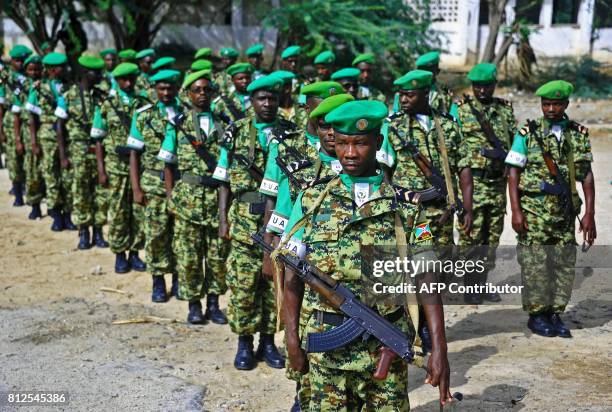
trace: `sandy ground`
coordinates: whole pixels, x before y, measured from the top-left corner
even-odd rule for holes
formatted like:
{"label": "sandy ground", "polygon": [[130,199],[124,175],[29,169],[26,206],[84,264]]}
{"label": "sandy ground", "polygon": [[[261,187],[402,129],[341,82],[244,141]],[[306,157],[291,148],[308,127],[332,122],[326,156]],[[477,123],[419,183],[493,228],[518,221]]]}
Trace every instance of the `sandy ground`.
{"label": "sandy ground", "polygon": [[[186,303],[173,300],[165,304],[150,303],[150,276],[139,272],[119,276],[113,272],[113,257],[108,250],[77,251],[75,232],[51,233],[49,217],[35,223],[26,219],[27,208],[12,208],[6,169],[0,172],[0,345],[0,390],[69,391],[70,403],[62,410],[211,410],[281,411],[290,409],[294,385],[284,377],[284,373],[261,364],[251,372],[237,372],[232,365],[236,342],[228,327],[215,325],[191,326],[185,323]],[[465,395],[464,401],[446,410],[477,411],[523,410],[528,411],[612,411],[612,290],[609,269],[595,269],[593,276],[580,278],[581,288],[575,292],[566,317],[575,335],[571,340],[533,336],[525,326],[527,317],[517,305],[446,307],[452,387]],[[592,129],[597,190],[598,245],[612,245],[611,181],[612,177],[612,111],[607,104],[585,102],[572,106],[570,113]],[[424,372],[411,367],[410,400],[415,411],[437,411],[437,390],[423,384]],[[142,317],[148,315],[175,320],[171,322],[113,325],[112,321]],[[517,112],[520,119],[536,115],[537,101],[526,101]],[[508,224],[503,235],[503,243],[514,244],[514,237]],[[100,291],[105,287],[124,290],[128,295]],[[0,410],[12,410],[1,404]]]}

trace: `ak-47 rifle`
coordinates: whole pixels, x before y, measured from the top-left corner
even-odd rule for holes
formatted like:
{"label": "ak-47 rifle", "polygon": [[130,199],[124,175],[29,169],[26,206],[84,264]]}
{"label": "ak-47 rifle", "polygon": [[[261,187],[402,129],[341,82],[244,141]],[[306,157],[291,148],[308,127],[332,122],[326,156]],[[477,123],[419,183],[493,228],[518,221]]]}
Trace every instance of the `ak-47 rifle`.
{"label": "ak-47 rifle", "polygon": [[256,165],[252,160],[248,160],[244,155],[235,153],[231,156],[242,164],[246,169],[250,176],[260,185],[262,180],[263,180],[264,174],[263,170]]}
{"label": "ak-47 rifle", "polygon": [[[185,113],[180,113],[173,118],[173,124],[185,137],[190,144],[194,149],[196,153],[206,164],[207,168],[211,174],[215,170],[217,162],[214,156],[210,154],[202,142],[195,138],[196,137],[185,131],[182,127],[182,125],[186,117]],[[197,125],[194,126],[198,127]]]}
{"label": "ak-47 rifle", "polygon": [[[281,170],[287,177],[293,185],[303,191],[308,185],[309,183],[295,176],[295,173],[300,170],[307,168],[313,165],[313,164],[308,158],[303,155],[294,147],[288,144],[284,140],[284,138],[290,135],[299,134],[300,132],[296,130],[293,131],[285,130],[278,140],[280,144],[286,148],[287,159],[278,156],[276,159],[277,164]],[[289,157],[294,160],[289,161]]]}
{"label": "ak-47 rifle", "polygon": [[489,159],[504,161],[507,155],[507,152],[504,148],[502,143],[496,135],[494,130],[489,120],[485,117],[483,113],[475,108],[469,95],[464,95],[464,100],[468,105],[472,113],[475,117],[485,135],[493,147],[493,149],[480,148],[480,154]]}

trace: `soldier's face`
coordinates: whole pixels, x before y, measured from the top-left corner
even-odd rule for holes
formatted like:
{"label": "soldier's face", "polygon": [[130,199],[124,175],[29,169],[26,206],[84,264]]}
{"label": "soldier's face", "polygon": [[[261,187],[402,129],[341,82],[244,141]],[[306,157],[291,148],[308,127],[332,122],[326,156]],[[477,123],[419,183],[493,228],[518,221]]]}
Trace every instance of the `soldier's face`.
{"label": "soldier's face", "polygon": [[427,106],[428,100],[429,89],[418,89],[416,90],[400,90],[399,95],[400,106],[402,110],[409,113],[413,113]]}
{"label": "soldier's face", "polygon": [[11,66],[14,71],[19,72],[23,69],[23,67],[25,59],[19,58],[12,58],[11,61]]}
{"label": "soldier's face", "polygon": [[321,143],[321,147],[323,148],[326,153],[333,156],[335,153],[335,140],[333,128],[332,129],[331,124],[326,123],[322,117],[317,118],[317,119],[317,134]]}
{"label": "soldier's face", "polygon": [[151,70],[151,65],[153,61],[153,59],[150,55],[139,60],[139,67],[142,72],[147,73]]}
{"label": "soldier's face", "polygon": [[232,78],[233,83],[237,91],[245,95],[247,86],[250,84],[251,80],[251,74],[247,73],[239,73],[235,75]]}
{"label": "soldier's face", "polygon": [[131,75],[129,76],[124,76],[116,78],[118,84],[121,89],[122,90],[129,93],[133,91],[135,86],[136,80],[136,75]]}
{"label": "soldier's face", "polygon": [[268,91],[260,90],[253,95],[252,100],[252,105],[257,117],[260,121],[268,123],[274,121],[276,117],[279,104],[279,95]]}
{"label": "soldier's face", "polygon": [[259,69],[262,63],[262,55],[255,55],[247,57],[248,62],[257,69]]}
{"label": "soldier's face", "polygon": [[107,71],[111,71],[116,67],[117,63],[117,57],[113,54],[106,54],[103,59],[104,59],[105,67]]}
{"label": "soldier's face", "polygon": [[281,65],[283,70],[287,70],[296,73],[298,68],[298,58],[297,56],[293,56],[282,60],[282,64]]}
{"label": "soldier's face", "polygon": [[170,105],[174,100],[176,96],[177,92],[177,87],[175,83],[157,82],[155,87],[158,100],[162,102],[162,103],[166,105]]}
{"label": "soldier's face", "polygon": [[558,121],[563,119],[566,110],[569,104],[569,100],[565,99],[564,100],[552,99],[547,99],[541,98],[541,106],[544,117],[548,120],[554,121]]}
{"label": "soldier's face", "polygon": [[85,75],[87,78],[88,83],[93,86],[101,82],[102,78],[102,72],[99,70],[88,70]]}
{"label": "soldier's face", "polygon": [[321,80],[329,80],[329,79],[331,75],[331,66],[323,64],[317,64],[316,67],[317,73]]}
{"label": "soldier's face", "polygon": [[223,68],[226,68],[230,66],[236,62],[237,58],[235,57],[222,57],[221,60],[221,62],[223,66]]}
{"label": "soldier's face", "polygon": [[343,172],[349,175],[359,177],[364,176],[372,176],[376,174],[377,165],[376,154],[382,143],[382,137],[378,131],[374,131],[364,135],[348,135],[335,131],[335,153],[343,168]]}
{"label": "soldier's face", "polygon": [[358,88],[358,84],[356,80],[354,79],[339,79],[338,81],[342,86],[345,92],[346,93],[352,95],[355,99],[357,98]]}
{"label": "soldier's face", "polygon": [[42,65],[38,63],[32,63],[27,65],[26,70],[26,75],[31,78],[31,79],[36,80],[40,79],[42,76]]}
{"label": "soldier's face", "polygon": [[357,67],[361,72],[359,78],[362,84],[369,84],[370,80],[372,76],[372,65],[366,62],[362,62],[357,65]]}
{"label": "soldier's face", "polygon": [[64,76],[65,70],[65,69],[64,65],[59,65],[57,66],[46,66],[47,73],[50,79],[60,79]]}
{"label": "soldier's face", "polygon": [[202,77],[190,85],[189,90],[189,97],[191,101],[194,106],[201,109],[210,107],[210,103],[211,103],[214,92],[214,90],[211,85],[210,81]]}
{"label": "soldier's face", "polygon": [[492,82],[493,83],[473,83],[472,85],[473,93],[477,100],[483,103],[487,103],[491,102],[494,94],[496,83]]}

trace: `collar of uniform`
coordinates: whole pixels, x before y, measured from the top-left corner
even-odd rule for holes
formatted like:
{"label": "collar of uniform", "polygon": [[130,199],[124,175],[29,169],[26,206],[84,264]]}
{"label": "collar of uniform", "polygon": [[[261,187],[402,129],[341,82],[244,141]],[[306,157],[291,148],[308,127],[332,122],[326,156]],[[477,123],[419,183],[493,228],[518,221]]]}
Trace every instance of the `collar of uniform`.
{"label": "collar of uniform", "polygon": [[320,141],[318,136],[314,135],[311,134],[306,131],[305,134],[308,141],[310,145],[316,148],[317,148],[318,151],[320,147]]}
{"label": "collar of uniform", "polygon": [[567,114],[564,114],[563,119],[562,119],[558,121],[551,121],[545,118],[543,118],[543,122],[545,126],[549,129],[554,125],[558,125],[562,127],[564,129],[566,128],[569,122],[569,118],[568,118]]}
{"label": "collar of uniform", "polygon": [[123,99],[127,99],[129,103],[135,96],[135,95],[134,91],[133,91],[129,93],[123,90],[119,87],[117,87],[117,91],[119,96]]}
{"label": "collar of uniform", "polygon": [[261,123],[257,122],[254,118],[253,122],[253,126],[259,131],[260,131],[266,128],[275,126],[277,122],[276,120],[272,122],[268,123]]}
{"label": "collar of uniform", "polygon": [[377,193],[383,180],[383,173],[380,170],[375,176],[363,177],[358,177],[352,176],[342,173],[339,176],[342,183],[342,189],[344,193],[344,196],[349,196],[352,200],[353,196],[353,189],[356,184],[368,184],[369,186],[368,199],[364,203],[364,204],[376,198]]}
{"label": "collar of uniform", "polygon": [[320,158],[323,163],[328,164],[332,162],[338,160],[336,157],[328,155],[321,151],[319,151],[318,154]]}

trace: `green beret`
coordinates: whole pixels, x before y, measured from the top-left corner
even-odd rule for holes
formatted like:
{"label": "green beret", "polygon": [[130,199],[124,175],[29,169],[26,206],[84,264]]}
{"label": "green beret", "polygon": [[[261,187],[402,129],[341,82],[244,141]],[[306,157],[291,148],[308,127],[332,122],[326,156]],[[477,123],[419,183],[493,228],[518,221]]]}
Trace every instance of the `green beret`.
{"label": "green beret", "polygon": [[147,48],[149,49],[144,49],[140,51],[135,55],[135,59],[139,60],[140,59],[145,58],[143,57],[154,56],[155,54],[155,50],[151,48]]}
{"label": "green beret", "polygon": [[239,55],[238,51],[236,49],[229,47],[225,47],[227,48],[222,48],[219,53],[221,57],[232,57],[230,58],[238,57]]}
{"label": "green beret", "polygon": [[258,55],[262,54],[264,50],[264,46],[261,44],[255,44],[251,46],[245,51],[246,56],[251,56]]}
{"label": "green beret", "polygon": [[122,59],[127,59],[131,60],[134,59],[137,53],[135,50],[131,49],[126,49],[119,51],[118,56]]}
{"label": "green beret", "polygon": [[319,99],[324,99],[330,96],[344,93],[344,90],[341,84],[331,81],[322,81],[309,84],[301,87],[300,94],[307,96],[311,96],[321,98]]}
{"label": "green beret", "polygon": [[344,93],[342,94],[334,95],[329,97],[325,99],[310,113],[309,117],[311,119],[323,116],[329,113],[336,108],[345,103],[355,100],[353,96],[349,94]]}
{"label": "green beret", "polygon": [[297,56],[301,53],[301,47],[296,45],[292,45],[283,50],[282,54],[281,55],[281,59],[285,59],[290,57]]}
{"label": "green beret", "polygon": [[226,70],[229,75],[232,76],[242,73],[252,73],[253,69],[252,65],[250,63],[246,63],[240,62],[241,63],[236,63],[228,67]]}
{"label": "green beret", "polygon": [[347,78],[351,78],[358,79],[358,78],[360,74],[361,73],[359,69],[352,67],[348,67],[350,68],[344,68],[339,70],[335,72],[331,75],[331,79],[334,80],[342,79]]}
{"label": "green beret", "polygon": [[117,53],[116,49],[112,48],[108,48],[106,49],[105,49],[100,52],[100,56],[103,57],[109,54],[113,55],[117,55]]}
{"label": "green beret", "polygon": [[175,63],[176,59],[173,57],[160,57],[152,64],[151,69],[153,70],[157,70],[163,67],[169,66]]}
{"label": "green beret", "polygon": [[417,68],[422,67],[430,66],[439,64],[440,52],[438,51],[433,51],[426,53],[417,58],[415,64]]}
{"label": "green beret", "polygon": [[24,62],[24,66],[26,66],[31,63],[36,63],[40,64],[42,60],[40,56],[36,54],[31,54],[30,56],[26,58]]}
{"label": "green beret", "polygon": [[539,97],[548,99],[563,100],[568,99],[572,93],[574,89],[573,85],[567,81],[561,80],[554,80],[549,82],[548,82],[538,88],[535,93]]}
{"label": "green beret", "polygon": [[497,69],[495,64],[489,63],[481,63],[474,66],[469,72],[467,76],[469,80],[475,83],[491,83],[496,81],[496,77]]}
{"label": "green beret", "polygon": [[379,130],[388,114],[387,106],[383,102],[372,100],[359,100],[345,103],[339,106],[325,116],[325,122],[331,124],[335,130],[344,134],[353,135],[366,134],[375,130]]}
{"label": "green beret", "polygon": [[90,55],[81,55],[78,59],[78,63],[83,67],[87,69],[94,70],[100,70],[104,68],[105,64],[103,59],[99,57]]}
{"label": "green beret", "polygon": [[204,47],[197,50],[194,56],[195,59],[199,59],[202,57],[210,57],[208,56],[212,55],[212,49],[208,47]]}
{"label": "green beret", "polygon": [[276,93],[280,92],[280,91],[283,86],[283,81],[279,77],[275,76],[267,75],[268,76],[263,76],[255,80],[248,85],[247,90],[250,94],[254,94],[257,90],[265,90]]}
{"label": "green beret", "polygon": [[190,65],[191,70],[197,71],[204,70],[208,70],[212,69],[213,65],[211,61],[203,59],[200,59],[195,61]]}
{"label": "green beret", "polygon": [[181,76],[181,72],[176,70],[164,69],[159,71],[148,79],[153,83],[163,82],[168,83],[174,83],[179,80]]}
{"label": "green beret", "polygon": [[182,89],[185,90],[193,83],[198,80],[202,78],[204,78],[210,81],[211,79],[211,70],[209,69],[203,69],[205,70],[200,70],[192,73],[187,76],[184,80],[182,85]]}
{"label": "green beret", "polygon": [[432,83],[433,76],[432,72],[427,71],[423,70],[412,70],[401,77],[395,80],[393,84],[397,86],[402,90],[413,90],[425,88],[430,87]]}
{"label": "green beret", "polygon": [[32,55],[32,50],[30,49],[26,46],[19,44],[17,44],[10,50],[9,55],[11,58],[16,59],[27,58],[31,53]]}
{"label": "green beret", "polygon": [[352,62],[352,66],[356,66],[360,63],[365,62],[372,64],[376,63],[375,62],[375,58],[373,54],[371,53],[364,53],[357,56],[356,56]]}
{"label": "green beret", "polygon": [[317,55],[314,61],[314,64],[330,64],[335,62],[336,58],[335,54],[331,51],[323,51]]}
{"label": "green beret", "polygon": [[119,64],[115,67],[111,73],[114,78],[123,77],[125,76],[136,75],[139,73],[139,68],[135,63],[124,62]]}
{"label": "green beret", "polygon": [[275,76],[282,80],[285,84],[290,83],[295,77],[296,79],[296,74],[292,72],[284,70],[278,70],[271,73],[270,72],[270,76]]}
{"label": "green beret", "polygon": [[62,65],[67,63],[67,59],[66,55],[62,53],[53,52],[48,54],[43,57],[42,62],[45,65],[53,66],[57,66]]}
{"label": "green beret", "polygon": [[41,50],[44,50],[51,47],[50,43],[46,41],[44,41],[40,46]]}

